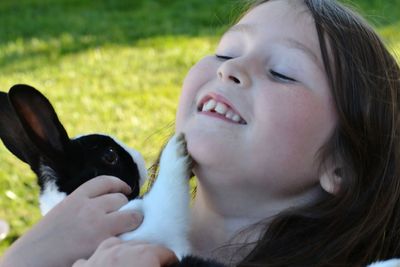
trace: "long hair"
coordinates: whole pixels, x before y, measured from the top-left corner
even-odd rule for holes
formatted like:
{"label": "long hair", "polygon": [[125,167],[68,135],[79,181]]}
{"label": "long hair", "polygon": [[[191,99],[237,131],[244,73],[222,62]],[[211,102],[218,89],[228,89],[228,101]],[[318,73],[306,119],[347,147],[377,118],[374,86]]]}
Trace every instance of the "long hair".
{"label": "long hair", "polygon": [[[320,150],[321,167],[329,159],[334,161],[338,167],[336,171],[342,180],[340,191],[334,195],[327,194],[317,201],[307,206],[287,210],[276,216],[270,224],[266,225],[264,233],[253,250],[238,266],[363,266],[375,261],[400,256],[400,222],[399,127],[400,72],[398,64],[374,30],[355,12],[334,0],[302,0],[314,19],[325,69],[338,113],[338,121],[335,131],[329,140]],[[253,8],[267,1],[257,1],[250,7]]]}

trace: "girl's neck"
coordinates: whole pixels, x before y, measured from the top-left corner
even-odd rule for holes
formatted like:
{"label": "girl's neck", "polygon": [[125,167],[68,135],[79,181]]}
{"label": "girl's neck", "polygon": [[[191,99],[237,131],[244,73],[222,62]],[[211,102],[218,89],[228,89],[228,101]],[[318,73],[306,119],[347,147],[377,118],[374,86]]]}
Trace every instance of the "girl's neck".
{"label": "girl's neck", "polygon": [[[230,265],[240,260],[248,254],[253,246],[247,245],[245,249],[242,245],[254,242],[257,240],[265,224],[259,227],[249,227],[260,221],[259,218],[255,218],[247,216],[237,216],[233,214],[228,214],[213,205],[213,201],[210,201],[210,196],[198,185],[195,199],[192,208],[192,225],[190,235],[190,239],[192,246],[192,253],[202,257],[215,259]],[[241,253],[236,253],[239,248]]]}
{"label": "girl's neck", "polygon": [[251,250],[255,246],[247,244],[254,244],[261,236],[265,231],[270,221],[279,213],[295,205],[303,205],[312,201],[320,194],[321,190],[319,186],[306,190],[300,194],[285,198],[276,198],[269,196],[267,192],[260,194],[242,187],[238,188],[234,187],[209,184],[206,182],[215,180],[207,176],[208,180],[199,178],[196,195],[192,208],[192,217],[190,237],[193,254],[208,258],[213,258],[230,265],[235,265],[234,263],[244,258]]}

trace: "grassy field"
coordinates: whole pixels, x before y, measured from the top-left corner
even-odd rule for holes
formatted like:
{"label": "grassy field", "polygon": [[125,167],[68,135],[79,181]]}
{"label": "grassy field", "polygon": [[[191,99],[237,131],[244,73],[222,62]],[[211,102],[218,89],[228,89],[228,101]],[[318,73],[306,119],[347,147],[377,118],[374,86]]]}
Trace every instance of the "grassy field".
{"label": "grassy field", "polygon": [[[141,151],[149,163],[155,158],[161,145],[173,130],[174,116],[182,80],[190,66],[205,54],[212,53],[218,36],[238,13],[237,1],[227,0],[137,0],[133,1],[125,0],[116,1],[108,0],[95,1],[69,0],[1,0],[0,5],[0,79],[0,90],[6,91],[15,83],[26,83],[34,86],[46,94],[54,105],[70,136],[92,132],[104,132],[115,136]],[[38,189],[35,179],[29,168],[15,158],[0,144],[0,218],[7,220],[11,226],[11,231],[7,238],[0,242],[0,255],[16,239],[40,218],[37,201]],[[360,1],[354,3],[379,30],[392,48],[400,52],[400,0],[390,1],[378,0]]]}

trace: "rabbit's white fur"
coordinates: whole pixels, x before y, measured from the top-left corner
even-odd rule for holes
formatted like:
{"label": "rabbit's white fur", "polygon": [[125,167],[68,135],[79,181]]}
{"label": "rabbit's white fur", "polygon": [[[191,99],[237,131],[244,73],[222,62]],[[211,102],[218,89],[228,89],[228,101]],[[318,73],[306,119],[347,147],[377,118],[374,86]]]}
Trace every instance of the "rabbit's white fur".
{"label": "rabbit's white fur", "polygon": [[190,198],[188,178],[188,164],[190,164],[190,157],[184,153],[185,147],[183,137],[175,135],[168,143],[162,153],[160,161],[160,171],[158,176],[150,191],[141,199],[136,199],[131,201],[120,210],[132,209],[140,211],[144,214],[144,218],[143,222],[139,228],[131,232],[120,235],[123,240],[143,240],[148,242],[161,244],[171,249],[180,259],[184,256],[189,254],[190,250],[190,245],[187,239],[189,223],[189,206]]}
{"label": "rabbit's white fur", "polygon": [[393,259],[384,261],[376,262],[367,266],[368,267],[400,267],[400,259]]}
{"label": "rabbit's white fur", "polygon": [[39,200],[41,213],[43,216],[47,214],[50,210],[64,199],[67,195],[66,193],[62,192],[59,191],[57,186],[54,180],[49,180],[45,182],[43,190],[40,195]]}

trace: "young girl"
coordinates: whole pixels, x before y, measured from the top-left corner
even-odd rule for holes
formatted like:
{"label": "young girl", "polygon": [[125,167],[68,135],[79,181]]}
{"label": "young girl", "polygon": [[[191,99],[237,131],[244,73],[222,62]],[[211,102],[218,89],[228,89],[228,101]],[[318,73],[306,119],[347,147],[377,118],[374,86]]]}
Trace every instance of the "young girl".
{"label": "young girl", "polygon": [[[272,0],[255,2],[241,19],[224,34],[216,50],[216,55],[204,57],[191,69],[184,82],[176,120],[176,131],[185,133],[189,151],[196,163],[193,170],[198,180],[197,190],[192,209],[191,241],[194,255],[215,259],[232,266],[364,266],[375,261],[399,256],[400,230],[399,197],[400,193],[398,128],[400,77],[399,66],[370,26],[356,14],[333,0]],[[111,177],[101,177],[83,185],[52,211],[28,233],[14,244],[5,255],[3,266],[70,266],[75,262],[74,266],[164,266],[176,260],[172,252],[160,246],[138,242],[123,242],[113,236],[131,229],[140,224],[140,215],[116,211],[127,201],[116,192],[128,193],[129,189],[120,181]]]}

